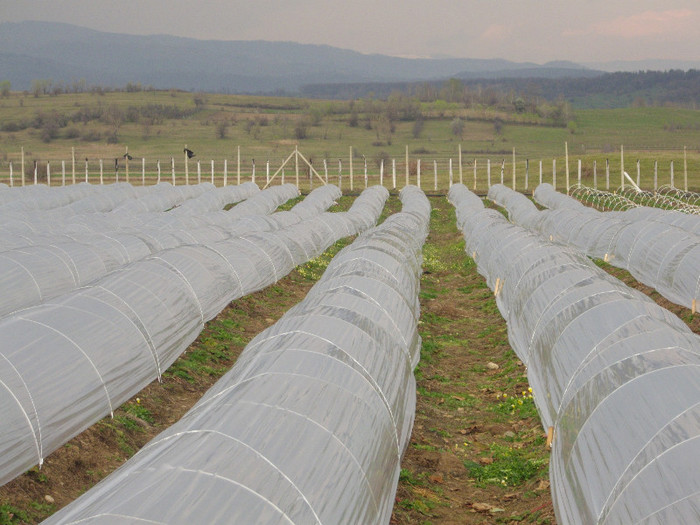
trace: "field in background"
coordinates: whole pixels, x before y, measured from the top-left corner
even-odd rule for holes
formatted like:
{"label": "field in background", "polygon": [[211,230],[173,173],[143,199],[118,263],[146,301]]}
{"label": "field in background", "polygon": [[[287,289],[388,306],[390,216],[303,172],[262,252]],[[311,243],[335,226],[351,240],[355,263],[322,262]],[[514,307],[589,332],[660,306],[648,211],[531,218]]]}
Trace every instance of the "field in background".
{"label": "field in background", "polygon": [[[612,189],[619,186],[621,167],[620,145],[624,146],[624,169],[636,179],[636,161],[640,158],[641,180],[646,189],[653,186],[653,164],[657,160],[659,184],[668,184],[673,161],[676,186],[681,187],[686,161],[690,189],[700,189],[700,110],[659,107],[572,111],[566,104],[525,109],[502,101],[491,106],[443,101],[423,102],[401,95],[385,100],[329,101],[294,98],[188,93],[176,91],[142,91],[45,95],[14,93],[0,99],[0,181],[8,182],[11,162],[16,180],[21,174],[21,152],[24,148],[26,181],[33,181],[33,161],[38,161],[39,181],[45,176],[47,160],[51,165],[52,181],[61,171],[61,160],[72,173],[72,156],[75,151],[77,180],[84,180],[86,158],[91,180],[99,175],[99,159],[103,159],[106,183],[115,180],[114,160],[119,159],[120,178],[125,175],[124,153],[132,155],[131,174],[136,178],[141,176],[141,159],[145,157],[147,175],[153,183],[159,159],[164,179],[169,180],[173,158],[178,179],[184,176],[184,145],[197,154],[188,164],[189,177],[196,177],[198,160],[203,180],[210,180],[211,164],[214,160],[217,183],[222,183],[225,158],[229,177],[240,170],[242,178],[249,181],[254,161],[258,178],[265,175],[267,160],[273,174],[296,146],[321,174],[326,158],[330,180],[337,179],[340,158],[345,186],[348,182],[351,147],[356,188],[363,186],[365,160],[370,183],[378,183],[380,161],[385,160],[385,185],[390,186],[391,164],[395,160],[399,187],[405,182],[406,152],[408,148],[411,183],[416,183],[417,161],[421,161],[421,187],[432,189],[436,164],[440,188],[447,188],[450,158],[454,179],[458,181],[460,148],[464,182],[472,188],[474,160],[477,164],[477,189],[486,190],[486,160],[491,160],[491,182],[499,182],[503,162],[505,183],[512,184],[513,152],[515,148],[517,188],[524,189],[525,162],[529,159],[529,189],[538,181],[540,160],[545,182],[551,182],[555,164],[559,188],[565,182],[565,142],[568,146],[570,180],[577,179],[577,161],[581,158],[583,182],[593,184],[593,160],[597,165],[599,187],[604,184],[604,165],[609,159]],[[286,176],[294,173],[292,164]]]}

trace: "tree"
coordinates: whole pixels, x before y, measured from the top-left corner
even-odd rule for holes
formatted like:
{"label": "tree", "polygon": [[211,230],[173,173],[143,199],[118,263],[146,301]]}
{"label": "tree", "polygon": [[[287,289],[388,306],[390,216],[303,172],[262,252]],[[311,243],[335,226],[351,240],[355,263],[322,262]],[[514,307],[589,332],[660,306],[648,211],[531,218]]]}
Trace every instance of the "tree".
{"label": "tree", "polygon": [[217,137],[221,139],[225,139],[227,138],[228,128],[228,121],[224,120],[220,120],[216,125]]}
{"label": "tree", "polygon": [[9,97],[10,92],[11,88],[11,83],[9,80],[5,80],[0,82],[0,95],[5,98]]}
{"label": "tree", "polygon": [[452,120],[451,129],[453,134],[461,139],[464,131],[465,125],[464,121],[458,117]]}

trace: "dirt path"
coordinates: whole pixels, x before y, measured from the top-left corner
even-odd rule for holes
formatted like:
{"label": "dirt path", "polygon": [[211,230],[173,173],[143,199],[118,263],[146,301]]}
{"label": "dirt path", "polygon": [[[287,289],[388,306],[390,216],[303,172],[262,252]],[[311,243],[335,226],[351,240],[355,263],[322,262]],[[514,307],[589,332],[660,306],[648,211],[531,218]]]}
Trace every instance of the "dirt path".
{"label": "dirt path", "polygon": [[498,312],[494,298],[472,260],[465,254],[463,237],[456,227],[453,207],[443,197],[430,199],[433,207],[430,234],[424,249],[424,272],[421,284],[421,335],[423,339],[421,362],[416,372],[418,390],[416,420],[410,445],[405,455],[392,524],[554,523],[548,479],[548,453],[543,432],[529,391],[524,368],[508,345],[505,322]]}

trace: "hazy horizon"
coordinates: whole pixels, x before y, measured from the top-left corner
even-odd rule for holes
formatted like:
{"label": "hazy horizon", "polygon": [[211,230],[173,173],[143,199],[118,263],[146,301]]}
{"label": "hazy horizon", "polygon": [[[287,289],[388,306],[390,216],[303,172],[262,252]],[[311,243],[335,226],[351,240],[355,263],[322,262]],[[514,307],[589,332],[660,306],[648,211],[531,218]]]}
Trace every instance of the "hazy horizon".
{"label": "hazy horizon", "polygon": [[499,58],[521,62],[570,61],[585,64],[619,61],[659,60],[698,61],[700,45],[700,3],[687,0],[619,0],[615,3],[593,0],[583,5],[550,0],[497,0],[493,1],[467,0],[458,4],[444,0],[429,3],[407,0],[402,2],[357,0],[352,2],[305,0],[293,4],[279,0],[266,0],[238,5],[218,0],[195,5],[181,0],[127,0],[117,3],[105,0],[94,0],[88,3],[78,0],[17,2],[12,0],[0,0],[0,22],[15,22],[32,20],[68,23],[101,31],[141,35],[162,34],[206,40],[269,40],[328,45],[364,53],[408,57]]}

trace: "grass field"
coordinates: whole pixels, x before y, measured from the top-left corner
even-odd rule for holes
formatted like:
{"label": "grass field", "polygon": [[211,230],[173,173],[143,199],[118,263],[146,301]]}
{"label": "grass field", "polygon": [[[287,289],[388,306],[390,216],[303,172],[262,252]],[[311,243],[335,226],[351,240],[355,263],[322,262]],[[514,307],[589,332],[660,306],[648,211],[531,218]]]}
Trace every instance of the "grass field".
{"label": "grass field", "polygon": [[[405,181],[407,148],[411,183],[417,183],[417,160],[421,159],[421,187],[432,189],[436,162],[440,189],[447,187],[451,159],[455,181],[460,176],[459,153],[461,148],[463,180],[473,184],[473,165],[477,162],[477,189],[485,192],[487,180],[486,165],[490,158],[492,181],[500,181],[501,164],[505,161],[504,178],[512,182],[513,153],[515,149],[517,188],[524,188],[525,165],[529,158],[530,188],[539,178],[539,165],[542,161],[544,180],[551,183],[556,159],[557,183],[565,180],[565,142],[568,146],[570,180],[577,179],[577,160],[581,159],[583,180],[592,184],[593,161],[597,162],[599,184],[604,178],[604,162],[609,159],[612,188],[619,186],[621,167],[620,147],[624,145],[624,169],[635,179],[636,161],[640,159],[643,186],[652,187],[654,161],[658,162],[659,183],[669,183],[672,160],[677,187],[683,176],[686,162],[690,188],[700,189],[700,111],[674,108],[643,108],[575,110],[566,124],[549,118],[492,107],[473,107],[441,101],[422,103],[401,100],[393,110],[390,102],[373,100],[337,101],[161,91],[64,94],[35,96],[15,92],[0,101],[0,181],[8,182],[11,161],[16,181],[20,174],[23,148],[27,181],[33,181],[33,162],[38,160],[40,181],[50,161],[53,180],[61,171],[61,160],[72,177],[74,151],[78,180],[84,180],[86,158],[91,181],[99,175],[99,159],[103,159],[106,181],[115,180],[114,159],[120,159],[120,177],[125,177],[125,152],[134,157],[129,166],[132,176],[141,176],[141,158],[147,159],[145,169],[151,183],[154,179],[159,159],[163,176],[169,176],[172,157],[178,178],[185,175],[184,145],[197,154],[188,164],[189,175],[196,177],[198,160],[203,180],[210,180],[213,160],[217,183],[222,183],[225,158],[228,172],[248,180],[255,161],[257,177],[264,176],[268,160],[273,174],[296,146],[322,175],[325,158],[330,179],[337,178],[340,158],[345,186],[349,181],[351,147],[356,187],[363,184],[365,160],[370,182],[378,182],[380,159],[385,161],[385,185],[389,186],[392,159],[396,162],[397,179]],[[402,113],[401,104],[413,103],[411,113]],[[285,171],[287,177],[295,174],[293,162]],[[306,180],[306,167],[302,166],[302,180]]]}

